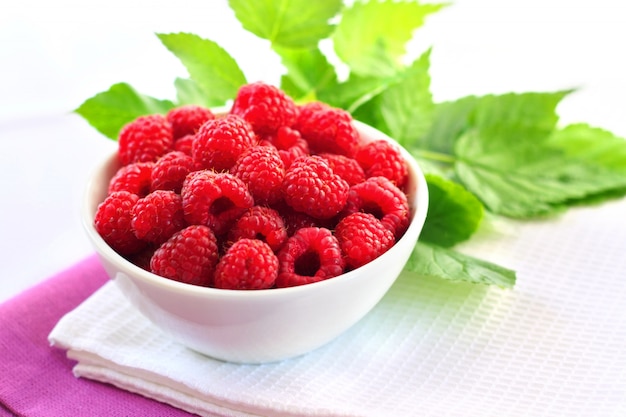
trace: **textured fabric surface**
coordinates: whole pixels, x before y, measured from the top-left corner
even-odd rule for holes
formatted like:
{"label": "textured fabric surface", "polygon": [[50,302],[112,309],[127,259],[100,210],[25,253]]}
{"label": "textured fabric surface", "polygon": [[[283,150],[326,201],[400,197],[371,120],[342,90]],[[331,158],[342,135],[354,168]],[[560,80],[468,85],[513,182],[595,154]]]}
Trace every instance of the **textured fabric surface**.
{"label": "textured fabric surface", "polygon": [[518,270],[518,281],[514,291],[451,283],[404,274],[369,315],[333,342],[304,356],[277,363],[260,365],[238,365],[212,360],[170,341],[129,305],[112,282],[108,284],[60,321],[49,337],[57,346],[68,349],[68,355],[80,361],[74,369],[76,375],[111,383],[203,415],[340,416],[552,416],[626,416],[626,200],[620,200],[596,207],[574,209],[555,219],[525,223],[499,222],[461,250]]}
{"label": "textured fabric surface", "polygon": [[188,416],[189,414],[165,404],[118,389],[112,386],[87,379],[78,379],[71,373],[75,362],[66,358],[65,352],[50,347],[47,336],[60,318],[75,307],[107,281],[107,276],[94,255],[10,300],[0,305],[0,416],[52,417],[77,416]]}

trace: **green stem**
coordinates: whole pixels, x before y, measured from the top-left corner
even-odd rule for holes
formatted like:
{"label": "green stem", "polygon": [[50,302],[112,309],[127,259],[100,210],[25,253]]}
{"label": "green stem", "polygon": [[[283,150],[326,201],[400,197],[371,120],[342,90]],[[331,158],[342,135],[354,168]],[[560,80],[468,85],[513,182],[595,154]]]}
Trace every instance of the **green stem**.
{"label": "green stem", "polygon": [[414,155],[424,159],[441,162],[445,163],[452,164],[456,162],[456,158],[451,155],[438,152],[420,149],[413,150]]}

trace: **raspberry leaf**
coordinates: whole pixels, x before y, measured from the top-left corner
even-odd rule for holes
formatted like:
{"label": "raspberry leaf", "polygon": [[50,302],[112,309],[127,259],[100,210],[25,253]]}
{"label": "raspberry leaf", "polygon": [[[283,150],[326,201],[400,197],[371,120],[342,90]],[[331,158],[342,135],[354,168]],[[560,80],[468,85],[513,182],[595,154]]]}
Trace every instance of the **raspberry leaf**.
{"label": "raspberry leaf", "polygon": [[435,175],[426,175],[429,192],[429,206],[427,219],[420,236],[420,240],[446,247],[451,247],[470,238],[479,226],[483,217],[483,206],[477,198],[458,184]]}
{"label": "raspberry leaf", "polygon": [[415,146],[432,151],[453,155],[456,142],[466,131],[488,129],[496,125],[503,131],[507,131],[510,135],[540,138],[547,136],[554,128],[558,120],[555,108],[570,91],[558,91],[546,93],[511,93],[499,95],[469,96],[453,101],[437,104],[433,112],[433,121],[428,131],[416,142]]}
{"label": "raspberry leaf", "polygon": [[425,17],[439,10],[445,5],[441,4],[422,4],[412,1],[404,1],[386,0],[382,1],[356,2],[344,11],[332,37],[335,51],[338,57],[349,66],[352,72],[361,75],[380,76],[384,77],[393,75],[402,68],[401,60],[406,53],[405,45],[413,36],[413,32],[424,24]]}
{"label": "raspberry leaf", "polygon": [[355,113],[360,106],[371,100],[382,92],[395,79],[392,77],[386,78],[367,76],[361,76],[351,73],[346,81],[336,84],[332,90],[326,90],[320,91],[318,95],[321,100],[333,106],[342,108],[351,113]]}
{"label": "raspberry leaf", "polygon": [[176,89],[178,105],[194,104],[209,107],[220,104],[213,103],[207,99],[207,96],[198,84],[193,80],[186,78],[176,78],[174,84]]}
{"label": "raspberry leaf", "polygon": [[74,112],[80,115],[91,125],[101,133],[110,139],[117,140],[119,132],[124,125],[140,116],[156,113],[164,114],[170,109],[174,107],[174,103],[168,100],[161,100],[139,93],[132,87],[125,83],[118,83],[113,85],[106,91],[97,94],[83,102]]}
{"label": "raspberry leaf", "polygon": [[468,96],[452,101],[436,103],[433,110],[432,122],[429,129],[419,139],[414,145],[422,149],[449,155],[453,154],[455,141],[470,127],[470,114],[478,104],[480,98],[475,96]]}
{"label": "raspberry leaf", "polygon": [[[626,175],[626,140],[600,128],[592,127],[587,124],[580,123],[567,126],[565,128],[554,131],[548,140],[550,145],[555,147],[564,152],[567,158],[572,158],[590,165],[622,175]],[[599,203],[606,200],[626,195],[626,187],[617,188],[594,194],[577,202],[584,203]]]}
{"label": "raspberry leaf", "polygon": [[580,123],[567,126],[563,129],[555,130],[549,138],[550,145],[554,146],[563,151],[568,158],[575,158],[579,160],[583,160],[590,164],[600,166],[626,174],[626,139],[616,136],[610,132],[599,128],[592,127],[587,124]]}
{"label": "raspberry leaf", "polygon": [[430,61],[430,51],[427,51],[400,75],[398,80],[383,91],[380,96],[380,109],[381,115],[388,129],[387,133],[401,144],[406,145],[414,143],[431,127],[434,105],[430,89],[430,77],[429,73]]}
{"label": "raspberry leaf", "polygon": [[515,218],[529,218],[549,214],[579,200],[598,194],[626,187],[626,175],[614,172],[609,169],[572,158],[567,158],[563,152],[550,146],[547,141],[523,135],[525,128],[520,128],[513,132],[506,130],[502,132],[495,127],[466,133],[457,142],[455,147],[457,159],[455,171],[460,181],[484,203],[492,212]]}
{"label": "raspberry leaf", "polygon": [[512,270],[487,261],[476,258],[451,249],[419,241],[405,266],[405,270],[424,276],[459,282],[468,282],[476,284],[493,285],[503,288],[513,288],[516,281],[516,273]]}
{"label": "raspberry leaf", "polygon": [[172,34],[157,34],[162,43],[174,54],[178,57],[189,73],[192,80],[198,85],[205,96],[207,104],[218,106],[235,97],[239,88],[247,82],[243,73],[234,59],[224,49],[214,42],[189,33],[174,33]]}
{"label": "raspberry leaf", "polygon": [[318,48],[308,49],[302,49],[286,48],[278,46],[274,46],[274,50],[278,53],[288,73],[281,78],[281,88],[289,95],[296,100],[306,97],[317,97],[325,91],[333,90],[337,83],[337,76],[334,68]]}
{"label": "raspberry leaf", "polygon": [[316,46],[319,40],[326,38],[332,33],[334,27],[329,21],[341,10],[343,1],[339,0],[321,0],[317,1],[303,0],[284,0],[280,1],[264,0],[229,0],[229,5],[244,28],[261,38],[269,40],[273,45],[295,48],[311,48]]}
{"label": "raspberry leaf", "polygon": [[429,59],[431,51],[426,51],[423,55],[413,62],[411,66],[391,77],[383,78],[354,76],[345,83],[346,89],[354,88],[352,95],[346,94],[338,96],[339,100],[343,100],[349,104],[353,112],[354,117],[381,130],[406,147],[410,147],[420,139],[431,127],[435,107],[430,90]]}

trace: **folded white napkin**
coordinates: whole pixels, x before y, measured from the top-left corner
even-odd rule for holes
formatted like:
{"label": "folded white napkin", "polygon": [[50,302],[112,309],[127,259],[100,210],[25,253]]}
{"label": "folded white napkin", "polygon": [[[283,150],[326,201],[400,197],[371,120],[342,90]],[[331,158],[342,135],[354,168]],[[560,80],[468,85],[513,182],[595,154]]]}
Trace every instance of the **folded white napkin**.
{"label": "folded white napkin", "polygon": [[575,209],[555,220],[518,224],[509,221],[496,238],[476,239],[463,250],[518,270],[518,283],[514,291],[418,278],[409,274],[402,275],[385,298],[362,321],[328,345],[300,357],[276,363],[259,365],[238,365],[210,359],[174,343],[134,310],[111,281],[61,320],[49,336],[52,344],[68,350],[68,356],[79,361],[73,370],[77,376],[107,382],[203,416],[454,416],[626,416],[626,199],[594,208]]}

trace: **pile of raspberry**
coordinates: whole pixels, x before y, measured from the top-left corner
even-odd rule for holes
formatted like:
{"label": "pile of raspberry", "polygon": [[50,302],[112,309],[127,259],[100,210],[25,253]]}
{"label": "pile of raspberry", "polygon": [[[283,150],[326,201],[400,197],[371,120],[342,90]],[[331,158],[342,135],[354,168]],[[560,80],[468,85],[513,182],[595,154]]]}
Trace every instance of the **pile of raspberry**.
{"label": "pile of raspberry", "polygon": [[120,167],[110,180],[107,197],[98,206],[94,223],[99,234],[118,253],[135,264],[157,275],[189,284],[226,289],[263,289],[296,286],[332,278],[366,264],[389,250],[405,232],[411,218],[406,192],[408,169],[397,145],[383,139],[363,143],[348,112],[317,102],[298,105],[281,90],[269,84],[258,82],[241,86],[229,112],[217,115],[202,106],[186,105],[172,109],[165,115],[157,114],[142,116],[124,126],[119,135],[118,156]]}

